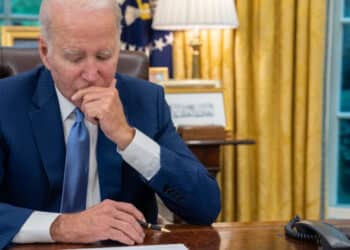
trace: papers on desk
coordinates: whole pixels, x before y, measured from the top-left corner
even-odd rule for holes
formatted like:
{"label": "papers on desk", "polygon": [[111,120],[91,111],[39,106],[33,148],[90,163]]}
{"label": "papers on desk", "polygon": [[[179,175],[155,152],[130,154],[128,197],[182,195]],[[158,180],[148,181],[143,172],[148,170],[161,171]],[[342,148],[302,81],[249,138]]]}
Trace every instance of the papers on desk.
{"label": "papers on desk", "polygon": [[[89,248],[73,249],[76,250],[120,250],[164,250],[188,250],[188,248],[183,244],[162,244],[160,245],[155,245],[135,246],[116,247],[96,248]],[[72,249],[65,249],[68,250],[74,250]]]}

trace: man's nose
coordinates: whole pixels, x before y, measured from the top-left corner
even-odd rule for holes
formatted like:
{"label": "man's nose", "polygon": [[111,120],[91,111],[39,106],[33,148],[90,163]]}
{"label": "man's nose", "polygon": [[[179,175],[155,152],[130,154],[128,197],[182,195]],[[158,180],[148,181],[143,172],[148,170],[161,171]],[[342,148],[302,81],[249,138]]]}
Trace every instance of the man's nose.
{"label": "man's nose", "polygon": [[89,82],[93,82],[97,80],[99,75],[98,68],[95,62],[89,61],[84,66],[83,72],[82,75],[83,79]]}

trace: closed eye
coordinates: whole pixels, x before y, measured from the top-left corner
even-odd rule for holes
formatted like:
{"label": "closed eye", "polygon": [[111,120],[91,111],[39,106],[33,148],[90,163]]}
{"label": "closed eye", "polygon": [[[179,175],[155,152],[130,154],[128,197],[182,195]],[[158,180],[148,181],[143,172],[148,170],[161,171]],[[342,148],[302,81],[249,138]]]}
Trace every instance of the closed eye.
{"label": "closed eye", "polygon": [[83,60],[84,56],[85,56],[84,53],[67,52],[64,53],[64,58],[70,62],[75,63],[77,63]]}
{"label": "closed eye", "polygon": [[109,55],[97,55],[97,59],[102,61],[110,59],[112,57]]}
{"label": "closed eye", "polygon": [[84,58],[79,56],[77,57],[69,57],[67,58],[70,62],[77,63],[79,62]]}
{"label": "closed eye", "polygon": [[107,60],[111,58],[112,58],[113,52],[110,50],[105,50],[107,51],[102,51],[96,55],[96,57],[97,59],[102,61]]}

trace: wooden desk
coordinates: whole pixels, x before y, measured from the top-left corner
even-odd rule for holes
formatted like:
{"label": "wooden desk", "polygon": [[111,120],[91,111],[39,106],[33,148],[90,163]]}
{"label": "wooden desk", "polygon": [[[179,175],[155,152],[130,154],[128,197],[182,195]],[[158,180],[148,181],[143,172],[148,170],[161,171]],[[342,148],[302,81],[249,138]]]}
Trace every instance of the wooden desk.
{"label": "wooden desk", "polygon": [[[210,227],[205,227],[185,225],[171,225],[167,227],[173,232],[169,233],[163,233],[151,231],[147,231],[145,241],[145,245],[160,244],[184,243],[190,250],[232,250],[236,249],[253,250],[257,249],[262,250],[317,250],[317,246],[312,243],[290,239],[285,236],[283,227],[286,222],[270,222],[268,223],[217,223]],[[73,248],[105,246],[116,246],[116,244],[111,243],[100,245],[83,245],[61,244],[46,244],[18,245],[11,248],[13,250],[55,250]],[[350,220],[346,221],[328,221],[341,229],[345,233],[350,234]]]}
{"label": "wooden desk", "polygon": [[255,140],[249,139],[226,139],[224,140],[185,140],[185,142],[191,150],[201,163],[208,169],[210,173],[216,176],[220,169],[220,147],[227,145],[251,145],[255,144]]}

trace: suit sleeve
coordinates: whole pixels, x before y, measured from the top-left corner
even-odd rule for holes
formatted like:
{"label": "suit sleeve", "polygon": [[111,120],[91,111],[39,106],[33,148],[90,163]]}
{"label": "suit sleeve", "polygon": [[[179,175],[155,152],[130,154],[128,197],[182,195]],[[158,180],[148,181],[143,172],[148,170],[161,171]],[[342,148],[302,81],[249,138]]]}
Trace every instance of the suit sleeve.
{"label": "suit sleeve", "polygon": [[4,190],[4,186],[6,169],[6,154],[5,145],[2,134],[1,129],[1,122],[0,125],[0,233],[1,237],[0,238],[0,249],[3,249],[8,246],[14,237],[31,214],[33,210],[18,207],[5,203],[6,197],[6,190]]}
{"label": "suit sleeve", "polygon": [[160,90],[158,96],[158,118],[159,130],[155,139],[161,147],[160,154],[160,169],[156,175],[150,180],[150,184],[161,198],[167,207],[183,219],[189,223],[207,225],[212,223],[217,217],[221,206],[220,193],[217,182],[213,176],[209,174],[205,167],[197,160],[178,134],[171,119],[170,110],[165,100],[163,90]]}

